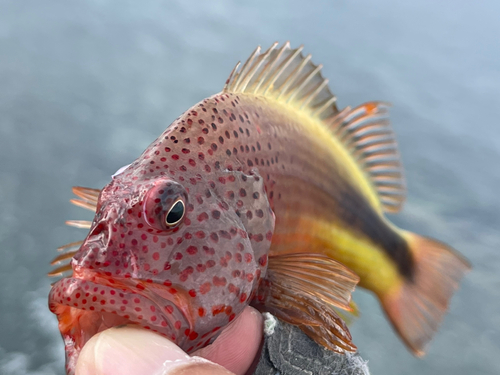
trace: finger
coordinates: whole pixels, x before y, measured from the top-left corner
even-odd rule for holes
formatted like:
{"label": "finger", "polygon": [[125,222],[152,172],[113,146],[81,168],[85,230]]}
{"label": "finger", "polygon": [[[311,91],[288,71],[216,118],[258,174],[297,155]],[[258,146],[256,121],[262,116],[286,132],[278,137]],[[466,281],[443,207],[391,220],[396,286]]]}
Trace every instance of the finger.
{"label": "finger", "polygon": [[258,311],[251,307],[247,307],[240,315],[228,328],[224,330],[216,340],[210,345],[197,351],[193,354],[207,359],[220,365],[238,375],[245,374],[252,363],[256,355],[261,343],[263,331],[263,320],[262,316]]}
{"label": "finger", "polygon": [[202,358],[189,356],[177,346],[167,339],[155,333],[133,326],[127,326],[120,328],[111,328],[96,335],[89,340],[81,351],[76,368],[76,375],[172,375],[234,375],[222,367]]}

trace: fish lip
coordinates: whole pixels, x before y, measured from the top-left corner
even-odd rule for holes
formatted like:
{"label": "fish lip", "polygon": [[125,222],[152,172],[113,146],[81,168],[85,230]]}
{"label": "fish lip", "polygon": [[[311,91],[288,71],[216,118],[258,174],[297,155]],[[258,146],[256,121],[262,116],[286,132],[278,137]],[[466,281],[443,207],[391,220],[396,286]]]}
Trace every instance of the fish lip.
{"label": "fish lip", "polygon": [[[173,309],[169,314],[159,305],[160,301],[166,302],[164,296],[148,290],[144,286],[145,282],[129,279],[122,279],[115,285],[96,271],[86,270],[82,272],[74,272],[72,277],[63,278],[55,283],[49,295],[49,308],[59,319],[59,328],[65,344],[67,374],[74,374],[78,358],[82,349],[91,337],[106,329],[126,324],[136,324],[160,334],[175,342],[181,347],[185,338],[181,333],[187,327],[192,329],[192,320],[185,310],[178,307],[178,301],[168,300]],[[140,306],[148,305],[150,311],[145,310],[144,315],[131,309],[123,310],[117,303],[104,305],[100,309],[89,305],[94,297],[102,297],[102,290],[108,298],[111,294],[124,299],[140,298]],[[73,298],[80,293],[80,304],[84,300],[83,296],[87,295],[85,306],[76,303]],[[145,319],[146,312],[156,317],[155,322]],[[182,323],[176,329],[176,322]],[[137,289],[138,284],[143,288]]]}

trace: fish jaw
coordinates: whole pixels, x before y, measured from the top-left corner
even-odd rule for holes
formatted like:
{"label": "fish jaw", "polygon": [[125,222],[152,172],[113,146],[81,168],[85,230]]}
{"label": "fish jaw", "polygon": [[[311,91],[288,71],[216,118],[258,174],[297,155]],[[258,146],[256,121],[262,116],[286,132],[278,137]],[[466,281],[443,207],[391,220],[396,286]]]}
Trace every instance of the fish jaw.
{"label": "fish jaw", "polygon": [[218,334],[220,326],[216,327],[200,336],[195,331],[195,326],[190,306],[189,293],[177,287],[139,282],[128,279],[112,279],[87,270],[74,271],[73,277],[59,280],[53,287],[49,296],[49,308],[58,318],[60,331],[65,344],[66,358],[66,369],[68,374],[73,374],[81,350],[89,339],[96,334],[106,329],[126,324],[137,324],[143,328],[156,332],[178,344],[186,350],[198,348],[209,343],[212,338]]}

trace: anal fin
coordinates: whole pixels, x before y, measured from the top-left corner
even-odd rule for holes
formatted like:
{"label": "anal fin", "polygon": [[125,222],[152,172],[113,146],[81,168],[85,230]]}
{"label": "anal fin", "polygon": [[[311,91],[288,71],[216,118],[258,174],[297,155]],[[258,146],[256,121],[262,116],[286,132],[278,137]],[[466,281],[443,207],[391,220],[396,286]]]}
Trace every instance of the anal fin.
{"label": "anal fin", "polygon": [[260,310],[269,312],[285,322],[298,326],[311,338],[319,344],[333,351],[340,353],[356,351],[356,347],[352,342],[352,338],[346,325],[334,309],[351,310],[350,304],[351,294],[359,280],[358,276],[341,264],[321,254],[288,254],[270,257],[266,277],[261,284],[252,305]]}

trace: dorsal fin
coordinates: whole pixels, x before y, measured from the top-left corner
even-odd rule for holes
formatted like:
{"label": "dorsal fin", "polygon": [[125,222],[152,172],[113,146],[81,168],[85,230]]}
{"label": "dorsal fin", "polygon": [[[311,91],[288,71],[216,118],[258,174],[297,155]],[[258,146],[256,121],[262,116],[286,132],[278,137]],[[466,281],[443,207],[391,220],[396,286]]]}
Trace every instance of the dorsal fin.
{"label": "dorsal fin", "polygon": [[367,102],[353,109],[347,107],[328,122],[335,135],[344,145],[369,178],[378,194],[383,207],[386,212],[396,213],[401,209],[406,197],[406,189],[403,168],[401,163],[396,140],[388,118],[388,103],[378,102]]}
{"label": "dorsal fin", "polygon": [[223,92],[244,93],[268,97],[290,106],[323,123],[342,143],[372,184],[373,188],[377,192],[384,210],[390,212],[398,212],[405,199],[405,184],[395,138],[389,124],[387,116],[387,104],[376,102],[367,103],[353,109],[348,107],[340,112],[336,105],[336,97],[330,91],[327,80],[321,74],[322,65],[316,65],[311,62],[311,55],[304,56],[302,53],[303,45],[293,50],[288,41],[278,49],[278,43],[274,43],[268,50],[262,53],[260,46],[255,50],[239,70],[239,63],[235,66],[224,87]]}
{"label": "dorsal fin", "polygon": [[278,43],[274,43],[266,52],[261,53],[260,46],[256,49],[239,70],[239,63],[234,68],[223,90],[225,92],[242,92],[269,97],[284,103],[288,103],[312,116],[325,119],[339,112],[335,104],[336,98],[330,91],[327,85],[329,80],[323,78],[320,72],[322,66],[313,64],[310,60],[312,55],[305,56],[301,53],[303,46],[292,50],[288,41],[283,46],[277,49]]}

